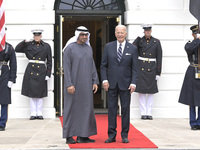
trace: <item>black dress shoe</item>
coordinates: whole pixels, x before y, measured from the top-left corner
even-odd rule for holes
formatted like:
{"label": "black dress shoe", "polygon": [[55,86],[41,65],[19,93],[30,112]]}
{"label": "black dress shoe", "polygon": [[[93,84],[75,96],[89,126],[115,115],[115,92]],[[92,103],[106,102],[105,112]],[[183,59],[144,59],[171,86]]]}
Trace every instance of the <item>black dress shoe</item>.
{"label": "black dress shoe", "polygon": [[193,125],[192,127],[191,125],[191,130],[198,130],[198,129],[197,125]]}
{"label": "black dress shoe", "polygon": [[76,142],[79,143],[86,143],[85,139],[82,137],[77,137],[77,138]]}
{"label": "black dress shoe", "polygon": [[66,143],[69,144],[75,144],[76,142],[72,137],[68,137],[67,139],[66,137]]}
{"label": "black dress shoe", "polygon": [[116,139],[114,138],[108,138],[105,142],[105,143],[109,143],[116,142]]}
{"label": "black dress shoe", "polygon": [[197,125],[197,129],[200,130],[200,125]]}
{"label": "black dress shoe", "polygon": [[84,138],[86,144],[87,143],[94,143],[96,141],[87,137]]}
{"label": "black dress shoe", "polygon": [[129,140],[126,138],[122,138],[122,142],[125,143],[129,143]]}
{"label": "black dress shoe", "polygon": [[5,131],[5,127],[1,126],[0,127],[0,131]]}
{"label": "black dress shoe", "polygon": [[142,115],[141,118],[141,119],[146,120],[147,118],[147,116],[146,115]]}
{"label": "black dress shoe", "polygon": [[153,117],[151,116],[147,116],[148,121],[149,120],[153,120]]}
{"label": "black dress shoe", "polygon": [[43,116],[37,116],[37,119],[43,120],[44,119]]}
{"label": "black dress shoe", "polygon": [[31,115],[30,120],[35,120],[36,118],[36,116],[32,116]]}

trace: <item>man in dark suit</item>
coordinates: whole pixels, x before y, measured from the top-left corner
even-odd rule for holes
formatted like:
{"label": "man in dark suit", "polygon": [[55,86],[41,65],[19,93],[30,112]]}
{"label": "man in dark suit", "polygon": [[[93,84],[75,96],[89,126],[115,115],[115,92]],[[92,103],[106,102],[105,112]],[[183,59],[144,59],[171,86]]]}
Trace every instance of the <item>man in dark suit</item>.
{"label": "man in dark suit", "polygon": [[110,42],[105,45],[104,51],[101,63],[101,76],[103,87],[108,93],[108,134],[109,138],[104,142],[107,143],[116,142],[116,133],[117,135],[116,126],[116,121],[118,106],[118,94],[120,98],[121,107],[122,127],[121,135],[123,143],[129,143],[128,136],[129,127],[130,121],[130,101],[131,95],[135,90],[137,78],[138,66],[138,58],[137,60],[138,54],[137,47],[127,42],[125,39],[127,35],[126,27],[123,25],[118,25],[115,29],[115,35],[117,39],[116,41]]}

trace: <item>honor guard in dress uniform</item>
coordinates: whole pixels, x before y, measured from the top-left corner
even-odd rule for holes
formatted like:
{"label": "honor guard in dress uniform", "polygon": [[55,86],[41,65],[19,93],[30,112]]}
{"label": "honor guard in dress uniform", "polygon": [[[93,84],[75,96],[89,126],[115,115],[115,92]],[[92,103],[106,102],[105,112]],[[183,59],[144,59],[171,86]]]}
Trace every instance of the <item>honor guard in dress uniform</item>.
{"label": "honor guard in dress uniform", "polygon": [[[200,37],[198,33],[198,25],[194,25],[190,28],[192,31],[192,35],[194,38],[194,39],[191,43],[190,41],[186,43],[185,47],[186,53],[187,51],[188,60],[190,64],[187,69],[182,87],[180,94],[179,101],[180,103],[185,104],[190,106],[190,118],[189,116],[190,122],[191,130],[200,130],[200,62],[199,64],[200,56]],[[198,111],[196,116],[196,114],[196,107],[198,107]]]}
{"label": "honor guard in dress uniform", "polygon": [[0,124],[0,131],[4,131],[5,129],[8,117],[8,104],[11,104],[11,88],[14,82],[15,84],[16,80],[16,76],[17,66],[16,57],[14,49],[10,44],[6,42],[5,45],[5,50],[4,48],[1,52],[0,50],[0,103],[1,107]]}
{"label": "honor guard in dress uniform", "polygon": [[147,119],[151,120],[153,119],[152,114],[153,98],[153,94],[157,93],[158,92],[157,81],[161,74],[162,54],[162,50],[161,46],[160,41],[152,36],[151,37],[152,29],[152,25],[150,24],[144,24],[142,26],[144,30],[144,35],[141,39],[141,37],[137,37],[133,44],[137,46],[138,48],[138,59],[139,63],[138,80],[136,85],[136,89],[135,91],[139,93],[139,98],[141,114],[141,119]]}
{"label": "honor guard in dress uniform", "polygon": [[37,29],[36,30],[32,30],[34,37],[33,35],[34,40],[32,41],[28,41],[24,40],[17,45],[16,48],[16,52],[25,53],[26,57],[30,60],[25,71],[22,87],[22,95],[29,97],[30,99],[31,115],[30,120],[39,119],[43,119],[42,111],[43,107],[43,98],[46,97],[48,92],[47,87],[47,80],[51,77],[52,63],[52,57],[51,48],[49,44],[44,42],[45,41],[41,40],[43,30]]}

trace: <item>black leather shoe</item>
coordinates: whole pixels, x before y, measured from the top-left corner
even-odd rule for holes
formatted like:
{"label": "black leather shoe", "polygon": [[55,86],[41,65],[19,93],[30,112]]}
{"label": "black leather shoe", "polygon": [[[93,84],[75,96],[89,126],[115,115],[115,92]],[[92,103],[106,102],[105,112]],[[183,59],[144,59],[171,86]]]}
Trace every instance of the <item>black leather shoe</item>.
{"label": "black leather shoe", "polygon": [[141,119],[146,120],[147,118],[147,116],[146,115],[142,115],[141,118]]}
{"label": "black leather shoe", "polygon": [[0,127],[0,131],[5,131],[5,127],[1,126]]}
{"label": "black leather shoe", "polygon": [[200,130],[200,125],[197,125],[197,129]]}
{"label": "black leather shoe", "polygon": [[147,116],[148,121],[149,120],[153,120],[153,117],[151,116]]}
{"label": "black leather shoe", "polygon": [[126,138],[122,138],[122,143],[129,143],[129,140]]}
{"label": "black leather shoe", "polygon": [[35,120],[36,118],[36,116],[32,116],[31,115],[30,120]]}
{"label": "black leather shoe", "polygon": [[108,138],[105,142],[105,143],[109,143],[116,142],[116,139],[114,138]]}
{"label": "black leather shoe", "polygon": [[84,138],[85,143],[94,143],[96,141],[87,137]]}
{"label": "black leather shoe", "polygon": [[191,128],[191,130],[198,130],[198,129],[197,125],[193,125]]}
{"label": "black leather shoe", "polygon": [[86,143],[85,139],[82,137],[77,137],[77,138],[76,142],[79,143]]}
{"label": "black leather shoe", "polygon": [[68,137],[67,139],[66,137],[66,143],[69,144],[75,144],[76,142],[72,137]]}
{"label": "black leather shoe", "polygon": [[37,116],[37,119],[43,120],[44,119],[43,116]]}

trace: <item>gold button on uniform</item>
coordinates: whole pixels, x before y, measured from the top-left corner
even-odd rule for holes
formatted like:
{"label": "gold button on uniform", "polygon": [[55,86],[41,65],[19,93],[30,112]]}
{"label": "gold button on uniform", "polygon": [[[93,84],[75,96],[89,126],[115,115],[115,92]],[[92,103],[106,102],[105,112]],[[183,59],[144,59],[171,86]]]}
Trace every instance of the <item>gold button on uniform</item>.
{"label": "gold button on uniform", "polygon": [[40,68],[40,66],[36,66],[39,68]]}
{"label": "gold button on uniform", "polygon": [[35,57],[32,58],[35,59]]}
{"label": "gold button on uniform", "polygon": [[150,69],[147,70],[150,71]]}
{"label": "gold button on uniform", "polygon": [[31,76],[33,74],[31,71]]}
{"label": "gold button on uniform", "polygon": [[38,59],[41,60],[41,58]]}
{"label": "gold button on uniform", "polygon": [[144,68],[141,69],[144,70]]}
{"label": "gold button on uniform", "polygon": [[34,65],[31,66],[34,67]]}
{"label": "gold button on uniform", "polygon": [[144,55],[146,54],[144,53],[143,53]]}
{"label": "gold button on uniform", "polygon": [[38,77],[39,73],[37,73],[37,75]]}

